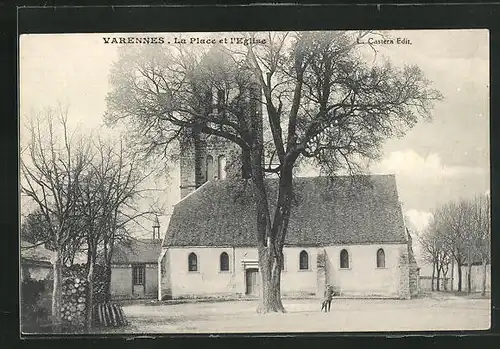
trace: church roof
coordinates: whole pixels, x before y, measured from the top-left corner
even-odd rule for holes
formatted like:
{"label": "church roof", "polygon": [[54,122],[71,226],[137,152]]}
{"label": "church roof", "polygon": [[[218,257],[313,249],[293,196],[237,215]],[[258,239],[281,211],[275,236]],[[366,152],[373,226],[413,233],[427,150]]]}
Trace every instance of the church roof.
{"label": "church roof", "polygon": [[145,239],[132,239],[124,243],[117,244],[114,248],[111,262],[114,264],[122,264],[145,263],[156,263],[161,250],[161,240]]}
{"label": "church roof", "polygon": [[[341,176],[333,178],[321,177],[303,177],[294,179],[294,195],[290,220],[285,245],[306,246],[318,246],[342,244],[387,243],[406,243],[406,233],[394,175],[373,175],[353,177]],[[242,180],[210,181],[183,199],[175,206],[163,244],[164,247],[213,246],[224,246],[245,247],[256,246],[256,211],[251,189],[251,185]],[[275,198],[278,184],[277,179],[267,179],[269,198]]]}

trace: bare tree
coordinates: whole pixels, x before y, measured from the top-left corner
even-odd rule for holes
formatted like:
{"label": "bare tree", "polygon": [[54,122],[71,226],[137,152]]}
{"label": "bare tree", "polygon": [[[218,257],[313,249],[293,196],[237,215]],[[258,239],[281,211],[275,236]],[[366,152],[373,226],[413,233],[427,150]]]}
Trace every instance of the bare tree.
{"label": "bare tree", "polygon": [[[490,201],[489,196],[477,196],[469,201],[470,209],[469,213],[470,225],[471,228],[468,237],[468,247],[470,251],[471,259],[480,260],[482,264],[482,288],[481,290],[483,297],[486,293],[486,283],[487,265],[490,261],[491,245],[490,214]],[[472,264],[469,260],[469,266],[468,291],[471,292],[471,272]]]}
{"label": "bare tree", "polygon": [[440,275],[442,275],[443,284],[443,288],[446,292],[448,287],[447,280],[447,276],[449,268],[450,260],[450,254],[448,250],[445,245],[441,242],[439,250],[437,257],[438,279],[438,286],[437,290],[439,291],[439,285]]}
{"label": "bare tree", "polygon": [[114,243],[120,238],[125,239],[130,237],[126,229],[128,224],[137,220],[142,217],[156,213],[158,211],[140,210],[137,203],[141,196],[151,189],[143,188],[145,182],[152,172],[143,173],[133,153],[127,153],[121,141],[117,144],[108,143],[97,137],[92,141],[93,149],[93,157],[88,170],[80,181],[79,192],[78,213],[86,241],[87,251],[87,278],[89,283],[87,298],[87,331],[91,330],[93,316],[92,312],[93,307],[94,292],[93,288],[95,267],[99,251],[102,251],[106,272],[106,298],[110,301],[111,261]]}
{"label": "bare tree", "polygon": [[448,250],[455,260],[457,264],[458,278],[458,285],[457,290],[462,292],[462,267],[467,259],[467,235],[469,231],[468,217],[469,209],[466,201],[462,200],[457,202],[450,202],[437,210],[435,215],[437,223],[437,228],[444,241]]}
{"label": "bare tree", "polygon": [[[22,240],[32,243],[34,247],[42,245],[47,249],[54,252],[54,247],[51,241],[51,231],[48,226],[43,214],[39,209],[35,209],[34,211],[27,214],[25,219],[21,224],[21,230],[20,232]],[[75,233],[65,246],[62,246],[63,250],[61,252],[62,264],[69,267],[74,264],[75,258],[78,254],[83,253],[85,250],[83,246],[84,242],[83,236]]]}
{"label": "bare tree", "polygon": [[28,127],[30,138],[24,155],[21,159],[21,191],[24,195],[35,203],[38,217],[46,230],[46,242],[54,252],[53,269],[52,318],[56,332],[61,330],[61,314],[60,310],[62,269],[65,247],[71,245],[78,236],[76,232],[75,212],[78,199],[78,187],[81,174],[84,173],[89,164],[88,157],[88,149],[83,142],[79,142],[69,133],[67,125],[67,109],[60,108],[59,110],[47,110],[43,116],[39,116],[32,121]]}
{"label": "bare tree", "polygon": [[[257,216],[256,242],[262,279],[259,312],[283,311],[280,286],[284,244],[292,208],[294,170],[303,159],[317,165],[329,176],[346,170],[349,174],[358,173],[361,168],[359,160],[378,158],[383,141],[390,137],[403,134],[422,118],[429,119],[434,102],[442,98],[439,92],[430,88],[430,84],[418,67],[408,66],[401,70],[388,63],[369,66],[359,54],[357,40],[368,32],[316,32],[311,33],[269,33],[265,43],[254,43],[250,40],[244,51],[238,50],[230,51],[223,47],[212,48],[208,53],[188,52],[184,47],[177,47],[176,51],[151,48],[140,49],[122,53],[111,74],[111,91],[108,96],[108,109],[105,117],[109,122],[128,121],[141,145],[147,144],[150,149],[167,149],[188,130],[207,135],[219,137],[240,147],[243,155],[244,177],[250,179],[253,187]],[[272,206],[264,180],[267,174],[278,176],[278,194]],[[215,109],[212,100],[214,91],[222,102]],[[258,105],[264,106],[265,118],[258,111]]]}
{"label": "bare tree", "polygon": [[433,218],[424,232],[424,233],[418,236],[419,242],[422,248],[422,256],[424,260],[432,265],[431,288],[432,291],[436,290],[440,291],[441,280],[443,280],[443,287],[446,291],[447,286],[446,281],[447,274],[450,261],[449,256],[449,252],[443,237],[437,228],[437,223]]}
{"label": "bare tree", "polygon": [[[435,276],[437,268],[438,256],[438,250],[437,237],[434,230],[431,229],[429,225],[423,234],[418,235],[418,239],[420,244],[422,248],[422,257],[424,261],[432,265],[431,290],[434,291],[435,289]],[[439,284],[439,274],[438,276],[438,286]]]}

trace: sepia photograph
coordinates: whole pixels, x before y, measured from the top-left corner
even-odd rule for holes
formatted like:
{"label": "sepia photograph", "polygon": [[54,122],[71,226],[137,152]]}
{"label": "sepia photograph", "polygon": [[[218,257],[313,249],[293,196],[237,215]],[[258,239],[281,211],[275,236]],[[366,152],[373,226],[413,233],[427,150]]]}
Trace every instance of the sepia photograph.
{"label": "sepia photograph", "polygon": [[491,323],[490,138],[490,68],[489,31],[484,29],[442,30],[289,31],[24,34],[19,37],[19,253],[20,327],[22,336],[45,334],[190,334],[315,333],[490,330]]}

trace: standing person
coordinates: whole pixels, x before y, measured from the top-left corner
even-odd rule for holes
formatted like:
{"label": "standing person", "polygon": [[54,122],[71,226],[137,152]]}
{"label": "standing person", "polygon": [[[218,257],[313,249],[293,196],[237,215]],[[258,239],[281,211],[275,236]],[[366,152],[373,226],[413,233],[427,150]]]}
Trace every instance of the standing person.
{"label": "standing person", "polygon": [[333,292],[334,294],[333,287],[330,285],[326,285],[324,293],[324,301],[323,301],[321,310],[325,309],[325,312],[330,312],[332,297],[333,299]]}

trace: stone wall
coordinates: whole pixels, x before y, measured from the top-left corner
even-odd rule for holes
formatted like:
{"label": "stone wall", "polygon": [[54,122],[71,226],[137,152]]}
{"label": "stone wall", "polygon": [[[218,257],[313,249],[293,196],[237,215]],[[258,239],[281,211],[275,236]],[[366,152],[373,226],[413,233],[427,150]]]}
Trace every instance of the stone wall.
{"label": "stone wall", "polygon": [[186,134],[181,142],[180,149],[180,180],[181,198],[183,198],[196,189],[195,174],[195,147],[193,139]]}
{"label": "stone wall", "polygon": [[418,295],[420,291],[420,287],[419,270],[418,266],[414,265],[410,265],[409,270],[409,280],[410,296],[413,297]]}
{"label": "stone wall", "polygon": [[[344,296],[375,297],[385,297],[398,298],[399,282],[400,278],[399,273],[399,256],[402,250],[406,250],[406,244],[359,244],[357,245],[345,245],[329,246],[324,248],[327,254],[326,265],[326,283],[330,284]],[[348,268],[341,268],[340,261],[340,255],[343,248],[349,253],[349,264]],[[381,247],[384,251],[385,255],[385,264],[382,268],[377,266],[377,252]]]}
{"label": "stone wall", "polygon": [[[195,190],[208,180],[213,180],[220,179],[218,167],[220,157],[225,157],[225,168],[226,178],[241,178],[243,174],[243,169],[242,152],[240,147],[234,143],[214,136],[209,137],[196,131],[187,130],[183,136],[180,147],[180,177],[181,199]],[[249,99],[244,106],[245,111],[248,115],[250,122],[256,122],[255,126],[260,130],[260,137],[262,140],[262,106],[259,102],[260,98],[261,90],[258,84],[250,88]],[[213,175],[207,178],[207,159],[210,155],[213,160]]]}
{"label": "stone wall", "polygon": [[412,237],[407,229],[408,248],[408,252],[409,274],[409,280],[410,296],[415,296],[419,294],[420,290],[420,284],[419,280],[420,268],[419,268],[413,251],[412,244]]}
{"label": "stone wall", "polygon": [[[187,140],[181,145],[180,168],[180,177],[181,199],[183,198],[198,188],[208,180],[219,180],[219,161],[222,156],[225,160],[225,164],[221,161],[222,166],[227,178],[238,176],[241,177],[241,151],[238,146],[218,137],[213,137],[208,138],[204,135],[194,135],[192,140]],[[210,176],[212,178],[207,178],[207,160],[209,156],[212,158],[213,170]]]}
{"label": "stone wall", "polygon": [[325,289],[326,283],[326,252],[324,249],[323,251],[319,250],[318,252],[317,259],[317,285],[316,296],[321,298],[323,294]]}
{"label": "stone wall", "polygon": [[407,251],[402,250],[399,256],[398,264],[399,272],[398,298],[402,299],[410,299],[410,289],[409,270],[410,270]]}

